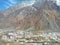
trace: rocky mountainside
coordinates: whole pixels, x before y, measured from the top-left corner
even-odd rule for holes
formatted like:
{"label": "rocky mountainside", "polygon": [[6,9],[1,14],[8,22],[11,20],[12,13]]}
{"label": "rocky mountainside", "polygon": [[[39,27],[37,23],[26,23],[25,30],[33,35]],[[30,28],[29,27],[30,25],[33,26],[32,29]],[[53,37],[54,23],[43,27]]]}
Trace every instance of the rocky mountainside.
{"label": "rocky mountainside", "polygon": [[[57,6],[56,3],[53,3],[53,1],[50,1],[50,0],[42,0],[40,1],[40,0],[36,0],[36,2],[33,5],[27,6],[26,7],[20,8],[19,4],[17,4],[18,6],[11,7],[8,9],[4,11],[1,11],[0,16],[1,18],[0,18],[0,28],[4,29],[3,28],[10,28],[11,27],[15,29],[24,29],[24,30],[30,29],[31,28],[31,30],[40,30],[40,31],[59,31],[59,28],[60,28],[60,13],[59,12],[60,12],[60,6]],[[42,2],[42,3],[41,3]],[[19,6],[19,7],[18,6]]]}

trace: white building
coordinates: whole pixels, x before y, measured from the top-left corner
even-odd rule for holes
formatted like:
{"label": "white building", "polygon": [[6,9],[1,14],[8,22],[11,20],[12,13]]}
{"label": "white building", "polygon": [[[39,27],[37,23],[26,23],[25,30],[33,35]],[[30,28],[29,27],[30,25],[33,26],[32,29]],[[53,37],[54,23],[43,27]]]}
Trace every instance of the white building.
{"label": "white building", "polygon": [[1,39],[5,41],[12,41],[5,35],[3,35]]}

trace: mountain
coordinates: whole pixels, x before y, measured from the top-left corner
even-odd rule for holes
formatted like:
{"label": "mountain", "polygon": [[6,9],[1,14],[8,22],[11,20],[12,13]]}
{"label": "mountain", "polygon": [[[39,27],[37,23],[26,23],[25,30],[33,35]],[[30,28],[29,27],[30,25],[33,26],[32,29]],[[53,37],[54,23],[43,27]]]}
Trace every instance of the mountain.
{"label": "mountain", "polygon": [[[16,6],[10,7],[9,9],[5,10],[4,11],[1,11],[0,16],[1,17],[1,15],[2,15],[3,20],[2,20],[2,24],[0,25],[1,28],[4,29],[4,28],[10,28],[11,27],[17,30],[19,29],[20,30],[20,29],[23,29],[23,30],[29,30],[31,28],[31,30],[40,30],[40,31],[59,31],[60,28],[60,13],[59,12],[60,12],[60,10],[59,10],[60,8],[59,8],[60,6],[57,6],[56,3],[53,3],[53,1],[50,1],[50,0],[42,0],[40,1],[40,0],[36,0],[36,2],[33,5],[27,6],[26,7],[23,7],[21,8],[20,4],[17,4]],[[3,16],[3,15],[5,15]],[[2,14],[1,14],[2,13]],[[1,22],[1,21],[0,22]]]}

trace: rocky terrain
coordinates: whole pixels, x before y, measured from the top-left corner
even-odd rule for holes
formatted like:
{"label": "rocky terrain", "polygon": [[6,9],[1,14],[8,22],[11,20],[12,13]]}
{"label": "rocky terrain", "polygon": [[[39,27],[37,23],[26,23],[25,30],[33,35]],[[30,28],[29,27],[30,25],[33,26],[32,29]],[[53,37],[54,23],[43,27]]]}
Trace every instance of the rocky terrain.
{"label": "rocky terrain", "polygon": [[56,3],[52,2],[54,1],[47,0],[43,0],[39,1],[41,0],[36,0],[36,2],[32,5],[21,8],[20,4],[18,4],[15,6],[11,7],[6,10],[0,11],[0,28],[3,29],[8,28],[12,29],[10,28],[18,30],[19,29],[20,30],[21,29],[26,30],[31,28],[31,30],[35,30],[46,31],[60,31],[60,6],[57,6]]}

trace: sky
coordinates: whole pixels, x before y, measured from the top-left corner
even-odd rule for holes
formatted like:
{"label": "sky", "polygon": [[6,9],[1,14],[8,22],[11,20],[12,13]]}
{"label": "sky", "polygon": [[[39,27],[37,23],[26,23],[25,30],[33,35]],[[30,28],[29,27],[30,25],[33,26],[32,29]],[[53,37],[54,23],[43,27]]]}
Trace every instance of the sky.
{"label": "sky", "polygon": [[57,5],[60,6],[60,0],[51,0],[55,2],[56,2]]}
{"label": "sky", "polygon": [[60,0],[56,0],[57,5],[60,6]]}
{"label": "sky", "polygon": [[30,2],[34,1],[32,0],[0,0],[0,10],[4,10],[10,7],[11,6],[12,6],[19,2],[20,3],[25,2],[29,2],[27,4]]}
{"label": "sky", "polygon": [[[25,4],[27,4],[30,2],[36,1],[34,0],[0,0],[0,10],[4,10],[10,7],[11,6],[12,6],[19,2],[20,3],[25,2],[29,2],[27,3]],[[56,4],[59,5],[60,5],[60,0],[56,0]]]}

